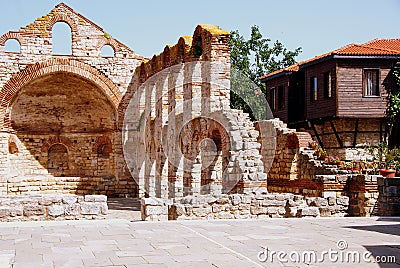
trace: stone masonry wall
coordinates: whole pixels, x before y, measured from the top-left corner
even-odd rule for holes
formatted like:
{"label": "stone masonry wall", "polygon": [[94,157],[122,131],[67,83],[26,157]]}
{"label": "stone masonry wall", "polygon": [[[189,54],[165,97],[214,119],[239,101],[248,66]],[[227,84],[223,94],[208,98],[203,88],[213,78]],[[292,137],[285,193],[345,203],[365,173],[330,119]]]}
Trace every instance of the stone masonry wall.
{"label": "stone masonry wall", "polygon": [[[164,51],[141,65],[136,70],[130,89],[124,97],[121,104],[128,111],[124,120],[124,129],[127,129],[124,149],[133,156],[127,160],[134,177],[139,181],[140,197],[146,196],[168,198],[180,197],[184,195],[208,192],[242,192],[266,183],[266,176],[259,152],[260,145],[257,141],[258,134],[247,113],[229,108],[230,90],[230,64],[228,38],[230,33],[211,25],[198,25],[192,37],[181,37],[176,45],[165,47]],[[208,161],[214,153],[213,160]]]}
{"label": "stone masonry wall", "polygon": [[287,125],[278,119],[257,122],[256,129],[263,129],[260,133],[259,141],[261,144],[260,152],[264,163],[264,169],[268,176],[268,189],[272,192],[290,192],[299,194],[303,194],[307,196],[321,196],[323,189],[319,186],[319,182],[314,180],[317,175],[322,175],[335,174],[334,170],[331,169],[313,156],[313,151],[307,149],[311,140],[311,136],[306,132],[297,132],[296,130],[287,128]]}
{"label": "stone masonry wall", "polygon": [[0,196],[5,195],[12,196],[30,194],[65,194],[88,195],[105,195],[109,197],[134,197],[136,192],[138,191],[136,182],[133,179],[129,178],[125,180],[119,180],[116,182],[114,178],[92,177],[56,177],[43,175],[41,176],[22,176],[10,178],[3,182],[0,182]]}
{"label": "stone masonry wall", "polygon": [[103,219],[108,212],[107,201],[107,197],[102,195],[87,195],[83,196],[69,195],[25,195],[9,197],[10,196],[0,196],[0,222],[6,221],[61,220],[95,219]]}
{"label": "stone masonry wall", "polygon": [[[127,91],[136,68],[145,59],[111,36],[100,27],[62,3],[48,13],[16,31],[5,33],[0,38],[0,128],[2,132],[0,144],[0,175],[1,193],[23,194],[27,191],[59,191],[73,193],[102,193],[114,195],[136,195],[136,186],[123,159],[121,131],[118,127],[119,104]],[[66,23],[71,28],[71,53],[67,55],[60,55],[53,53],[53,25],[58,22]],[[10,39],[16,39],[20,45],[20,52],[7,52],[4,45]],[[101,55],[102,46],[111,46],[115,53],[111,56]],[[67,179],[62,176],[81,176],[82,180],[78,183],[75,178]]]}
{"label": "stone masonry wall", "polygon": [[261,192],[257,194],[208,195],[189,196],[176,200],[173,204],[168,204],[160,200],[149,198],[142,200],[142,220],[175,220],[204,219],[208,220],[215,219],[240,219],[296,217],[334,217],[347,215],[348,201],[348,197],[334,197],[322,198],[304,197],[299,195],[289,194],[269,194],[265,192]]}
{"label": "stone masonry wall", "polygon": [[375,208],[378,212],[379,215],[384,216],[400,216],[400,177],[394,178],[378,178],[379,197],[378,198],[377,204]]}

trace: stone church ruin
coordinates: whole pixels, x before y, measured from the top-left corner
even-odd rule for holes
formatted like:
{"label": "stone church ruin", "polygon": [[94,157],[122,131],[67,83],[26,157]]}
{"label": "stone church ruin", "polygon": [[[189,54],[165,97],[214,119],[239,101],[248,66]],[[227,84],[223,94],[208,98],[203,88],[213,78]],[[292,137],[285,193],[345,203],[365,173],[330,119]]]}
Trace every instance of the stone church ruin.
{"label": "stone church ruin", "polygon": [[[376,178],[337,174],[314,159],[307,149],[312,136],[286,127],[278,118],[253,123],[243,111],[230,108],[230,55],[228,43],[229,33],[213,25],[197,25],[192,36],[182,36],[175,45],[167,45],[161,53],[149,59],[142,57],[107,33],[103,29],[61,2],[52,10],[25,27],[3,34],[0,38],[0,209],[1,220],[28,219],[93,217],[106,213],[106,197],[142,197],[142,218],[146,220],[279,217],[322,216],[343,216],[353,211],[355,216],[372,214],[374,204],[366,203],[366,196],[377,199],[378,186]],[[66,23],[71,31],[71,52],[65,56],[53,53],[53,27],[58,23]],[[7,51],[7,43],[13,40],[19,44],[19,51]],[[103,47],[112,48],[112,55],[102,56]]]}

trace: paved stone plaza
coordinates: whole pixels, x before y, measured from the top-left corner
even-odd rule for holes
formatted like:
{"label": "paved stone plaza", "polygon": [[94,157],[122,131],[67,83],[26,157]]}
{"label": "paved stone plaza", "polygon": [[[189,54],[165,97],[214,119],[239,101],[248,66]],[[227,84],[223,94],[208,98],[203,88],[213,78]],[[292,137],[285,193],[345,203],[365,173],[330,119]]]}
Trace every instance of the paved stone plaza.
{"label": "paved stone plaza", "polygon": [[[400,267],[400,218],[327,218],[275,219],[268,218],[261,220],[184,221],[154,222],[131,221],[124,219],[114,219],[90,221],[17,222],[0,224],[0,267],[163,267],[362,267]],[[340,240],[349,246],[342,252],[356,251],[361,254],[369,250],[373,256],[395,256],[397,263],[387,264],[366,263],[361,260],[360,264],[331,262],[327,256],[324,263],[297,263],[289,262],[284,264],[274,259],[273,263],[259,261],[257,255],[263,247],[268,247],[269,251],[300,252],[315,250],[319,257],[322,251],[338,250],[337,242]]]}

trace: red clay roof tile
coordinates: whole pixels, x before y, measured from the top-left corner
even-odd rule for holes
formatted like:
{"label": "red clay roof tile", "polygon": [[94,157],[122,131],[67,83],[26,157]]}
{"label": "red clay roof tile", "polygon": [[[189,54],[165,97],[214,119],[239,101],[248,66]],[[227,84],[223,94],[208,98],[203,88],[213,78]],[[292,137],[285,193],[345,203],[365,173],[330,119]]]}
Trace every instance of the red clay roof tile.
{"label": "red clay roof tile", "polygon": [[384,56],[389,55],[400,55],[400,39],[375,39],[363,44],[350,44],[338,49],[315,57],[295,64],[290,66],[265,75],[259,78],[259,80],[276,75],[283,72],[288,71],[298,71],[301,66],[307,63],[311,62],[333,55],[347,55],[351,56],[355,55],[362,56],[376,56],[380,55]]}

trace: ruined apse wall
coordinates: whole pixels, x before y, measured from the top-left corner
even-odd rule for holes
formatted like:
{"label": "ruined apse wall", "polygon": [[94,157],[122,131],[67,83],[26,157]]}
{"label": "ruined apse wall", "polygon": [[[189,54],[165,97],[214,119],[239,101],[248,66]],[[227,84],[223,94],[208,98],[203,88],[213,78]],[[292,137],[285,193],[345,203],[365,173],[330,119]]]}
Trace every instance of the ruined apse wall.
{"label": "ruined apse wall", "polygon": [[[0,95],[1,99],[0,114],[0,193],[15,194],[34,191],[47,193],[53,191],[78,194],[97,193],[112,195],[132,195],[135,185],[126,167],[122,154],[121,133],[118,127],[118,106],[127,89],[136,68],[142,61],[142,57],[137,55],[130,49],[106,33],[103,29],[63,4],[59,4],[48,14],[37,19],[32,23],[15,31],[10,31],[0,37]],[[66,22],[71,29],[72,39],[72,55],[53,55],[52,50],[52,26],[58,22]],[[20,45],[20,53],[4,52],[4,45],[8,39],[16,39]],[[114,56],[104,58],[100,51],[105,44],[114,48]],[[53,94],[40,88],[52,89]]]}
{"label": "ruined apse wall", "polygon": [[229,33],[211,25],[198,25],[192,37],[181,37],[176,45],[165,47],[164,51],[136,69],[131,87],[121,103],[121,111],[125,111],[124,134],[124,152],[133,175],[139,182],[139,196],[154,196],[168,198],[200,193],[240,192],[267,184],[259,149],[260,145],[257,141],[258,134],[247,114],[230,108],[230,56],[228,43]]}

